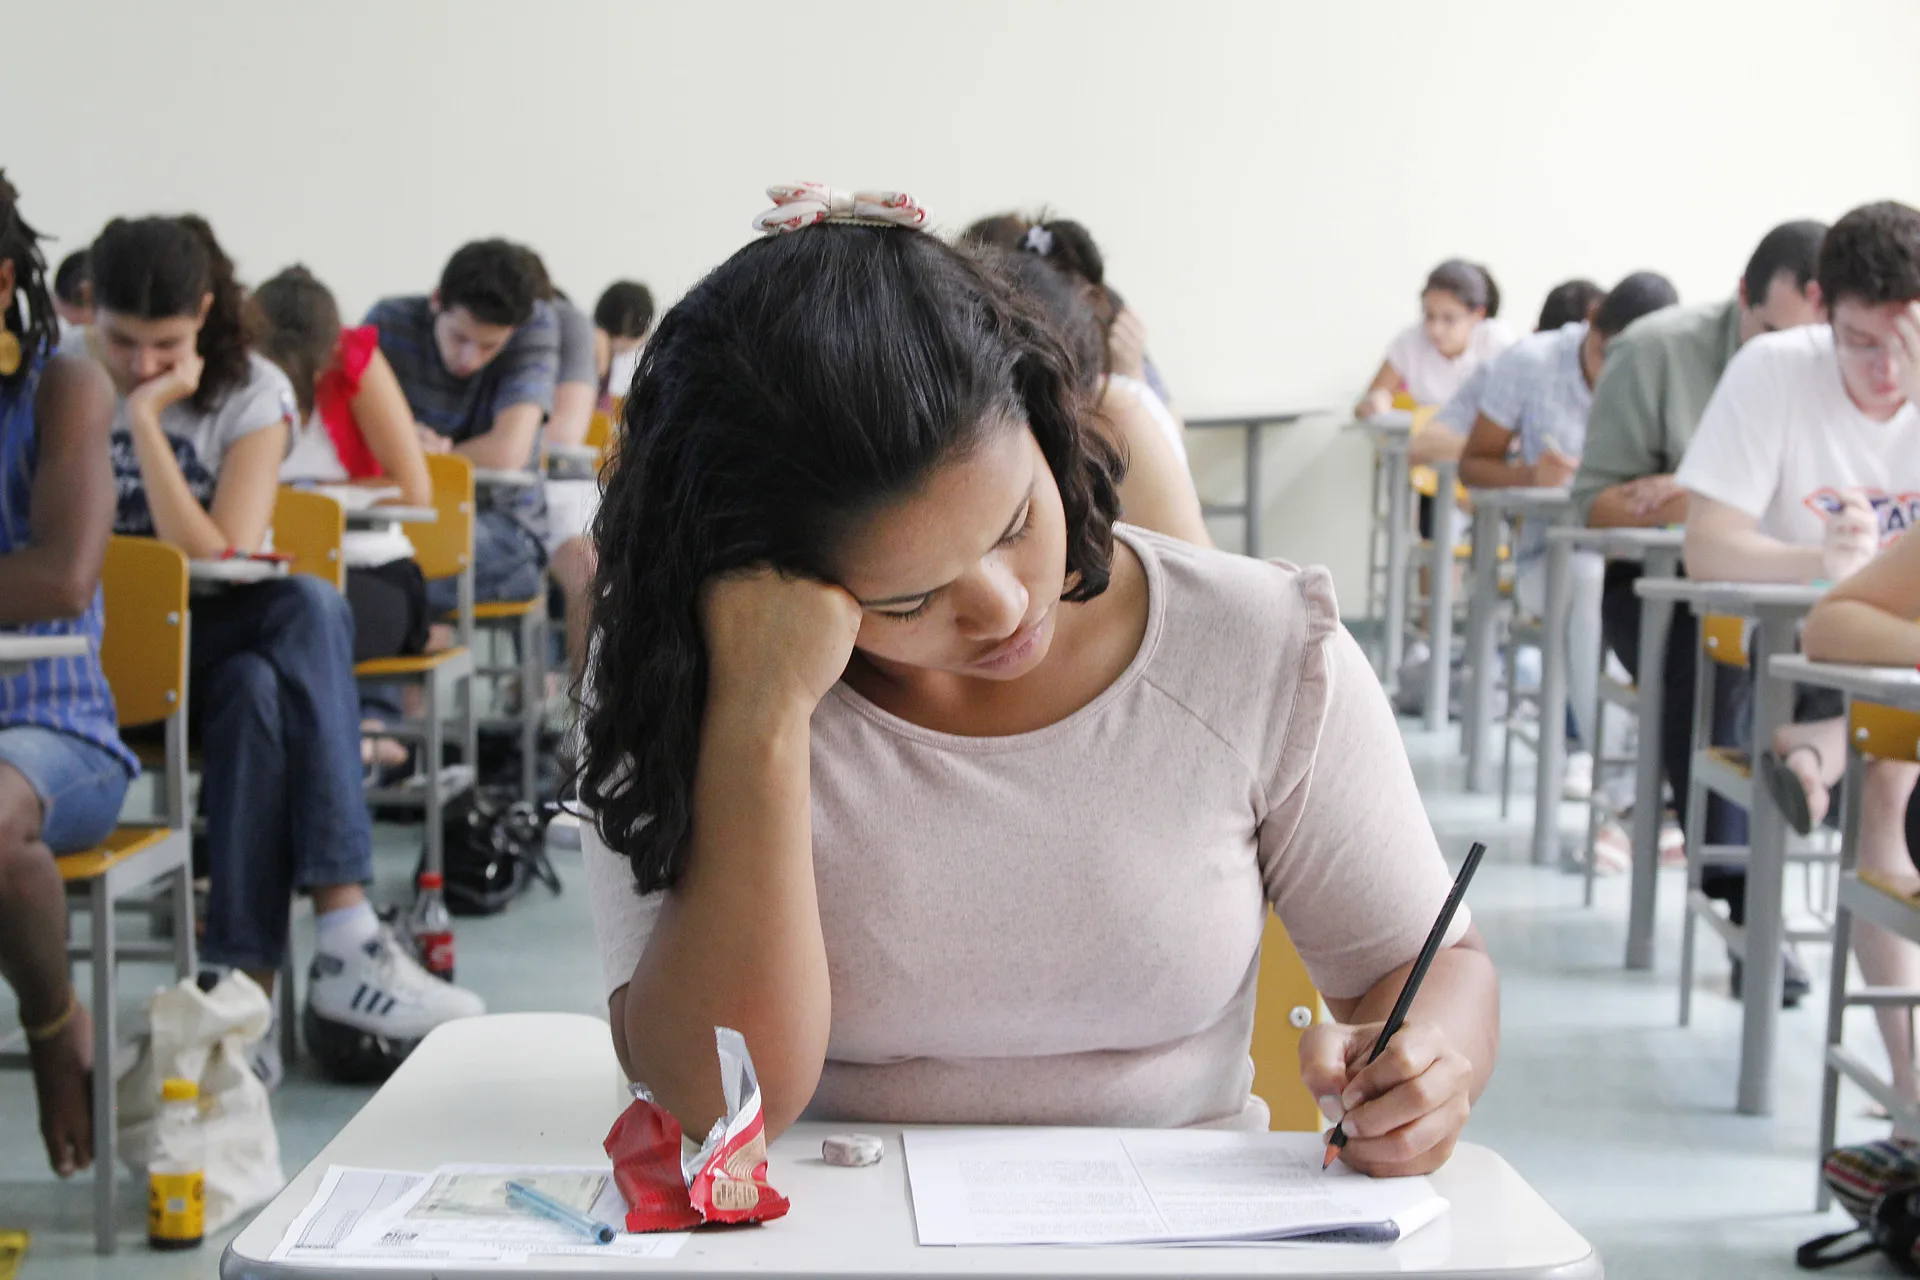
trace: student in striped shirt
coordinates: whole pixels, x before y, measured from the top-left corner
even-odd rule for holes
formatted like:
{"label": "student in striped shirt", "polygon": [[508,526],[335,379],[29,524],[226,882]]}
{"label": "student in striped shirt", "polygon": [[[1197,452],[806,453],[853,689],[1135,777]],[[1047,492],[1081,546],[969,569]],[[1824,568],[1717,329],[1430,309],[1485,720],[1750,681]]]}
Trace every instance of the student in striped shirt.
{"label": "student in striped shirt", "polygon": [[114,703],[97,658],[104,620],[99,575],[114,516],[114,485],[107,444],[114,399],[106,376],[88,361],[54,354],[59,330],[36,233],[19,215],[15,188],[0,178],[0,462],[0,627],[31,636],[85,636],[89,648],[82,656],[38,661],[0,682],[0,971],[14,990],[28,1041],[43,1134],[52,1168],[63,1177],[91,1164],[92,1024],[71,983],[67,954],[65,894],[55,858],[94,847],[114,826],[137,763],[118,738]]}

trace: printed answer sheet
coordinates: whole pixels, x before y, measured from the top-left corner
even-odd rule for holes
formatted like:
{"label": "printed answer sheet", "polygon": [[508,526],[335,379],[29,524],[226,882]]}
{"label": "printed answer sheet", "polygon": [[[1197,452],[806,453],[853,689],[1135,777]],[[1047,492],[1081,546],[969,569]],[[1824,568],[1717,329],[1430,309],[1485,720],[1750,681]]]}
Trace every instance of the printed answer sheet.
{"label": "printed answer sheet", "polygon": [[906,1130],[904,1141],[919,1241],[922,1246],[1053,1244],[1162,1244],[1277,1241],[1313,1235],[1358,1242],[1394,1242],[1438,1218],[1448,1207],[1426,1178],[1375,1180],[1337,1166],[1322,1174],[1323,1141],[1317,1134],[1077,1129],[973,1130]]}

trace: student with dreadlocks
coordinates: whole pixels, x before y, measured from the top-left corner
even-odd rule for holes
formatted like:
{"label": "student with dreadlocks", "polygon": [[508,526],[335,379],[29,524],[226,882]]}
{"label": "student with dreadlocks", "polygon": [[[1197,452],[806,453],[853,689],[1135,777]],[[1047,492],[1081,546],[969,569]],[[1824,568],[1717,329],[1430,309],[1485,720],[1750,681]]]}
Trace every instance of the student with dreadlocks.
{"label": "student with dreadlocks", "polygon": [[89,1166],[92,1156],[90,1097],[92,1028],[71,982],[67,959],[65,894],[55,858],[91,848],[113,828],[136,763],[117,735],[115,706],[97,658],[104,620],[99,575],[113,519],[114,489],[107,443],[114,398],[106,376],[88,361],[55,354],[58,326],[37,234],[19,215],[16,190],[0,175],[0,514],[0,626],[30,635],[87,637],[85,655],[39,661],[0,682],[0,971],[16,994],[34,1073],[42,1130],[51,1164],[62,1177]]}

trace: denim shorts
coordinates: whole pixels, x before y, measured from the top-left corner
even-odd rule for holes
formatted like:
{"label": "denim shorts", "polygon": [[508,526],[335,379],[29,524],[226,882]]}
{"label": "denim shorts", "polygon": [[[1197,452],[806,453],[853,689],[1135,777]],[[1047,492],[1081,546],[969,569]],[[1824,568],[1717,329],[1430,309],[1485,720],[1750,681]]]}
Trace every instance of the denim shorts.
{"label": "denim shorts", "polygon": [[36,725],[17,725],[0,728],[0,760],[22,773],[42,802],[41,838],[56,854],[78,852],[93,848],[115,828],[130,780],[127,769],[115,754],[75,735]]}

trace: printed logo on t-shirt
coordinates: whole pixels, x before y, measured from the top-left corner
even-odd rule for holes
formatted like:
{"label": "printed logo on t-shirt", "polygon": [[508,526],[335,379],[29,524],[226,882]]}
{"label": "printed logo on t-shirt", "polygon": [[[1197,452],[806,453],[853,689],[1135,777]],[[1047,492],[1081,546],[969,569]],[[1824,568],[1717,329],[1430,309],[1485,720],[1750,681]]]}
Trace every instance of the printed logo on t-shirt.
{"label": "printed logo on t-shirt", "polygon": [[[1909,492],[1897,495],[1891,495],[1870,487],[1861,487],[1879,519],[1881,540],[1884,544],[1897,538],[1920,520],[1920,493]],[[1823,518],[1830,518],[1838,514],[1844,506],[1843,491],[1829,486],[1814,491],[1805,498],[1805,505]]]}
{"label": "printed logo on t-shirt", "polygon": [[[134,444],[129,431],[115,430],[111,437],[111,453],[116,482],[117,505],[114,532],[132,536],[155,536],[155,530]],[[191,442],[176,436],[168,436],[178,465],[191,493],[204,508],[210,505],[218,479],[201,461]]]}

